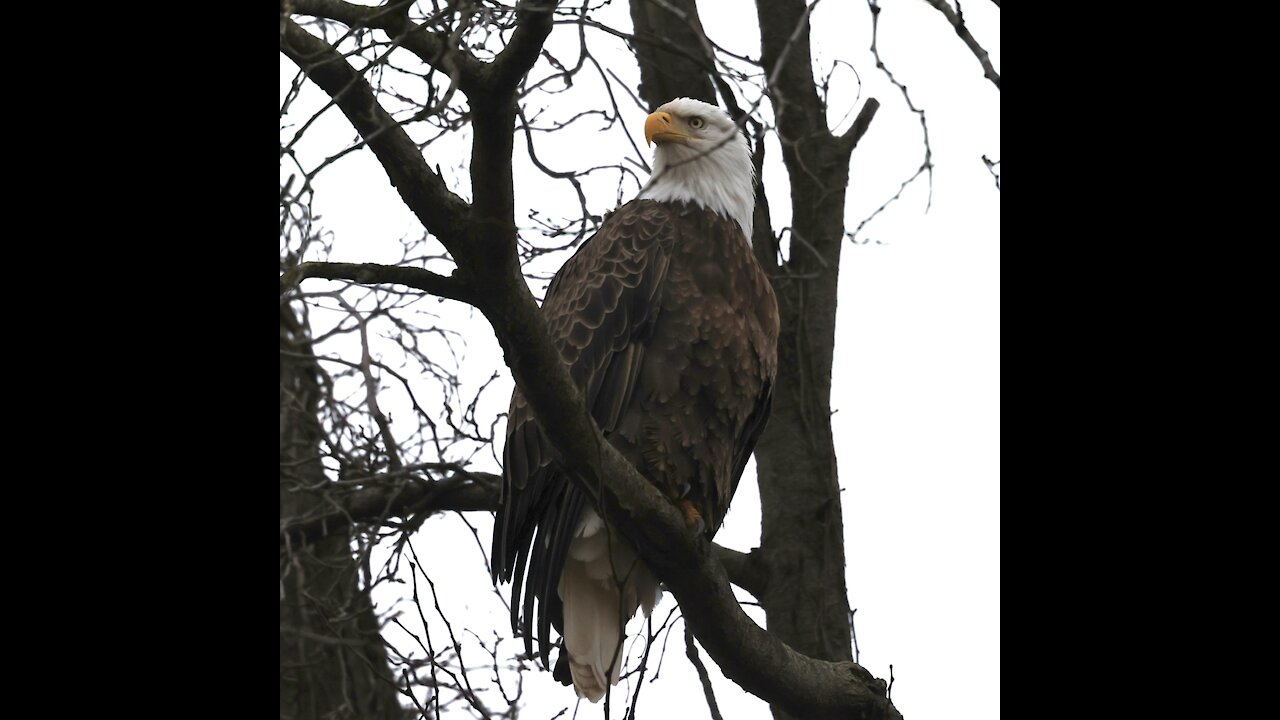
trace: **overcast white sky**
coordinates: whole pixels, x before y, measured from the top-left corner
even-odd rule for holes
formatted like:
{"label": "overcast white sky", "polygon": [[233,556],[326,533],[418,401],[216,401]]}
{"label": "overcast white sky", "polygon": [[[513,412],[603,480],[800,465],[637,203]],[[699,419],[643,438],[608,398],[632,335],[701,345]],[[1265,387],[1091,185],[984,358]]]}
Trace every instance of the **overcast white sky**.
{"label": "overcast white sky", "polygon": [[[999,718],[999,358],[999,192],[981,157],[1000,160],[999,93],[941,15],[921,0],[885,0],[880,17],[880,55],[928,117],[934,165],[932,205],[926,214],[928,180],[920,179],[843,251],[832,407],[843,497],[848,589],[863,666],[886,680],[893,664],[893,698],[900,711],[911,720]],[[877,97],[882,107],[853,157],[845,229],[850,230],[893,194],[922,162],[921,122],[873,63],[870,47],[870,13],[864,3],[824,0],[815,9],[812,37],[816,65],[823,73],[837,57],[853,65],[862,81],[862,98]],[[422,234],[369,152],[361,150],[339,161],[318,178],[315,206],[335,238],[334,261],[395,262],[399,239]],[[493,592],[471,532],[454,516],[429,520],[414,543],[441,592],[440,602],[451,619],[488,638],[485,628],[507,628],[506,612]],[[639,718],[709,718],[677,625],[658,682],[641,692]],[[631,150],[617,133],[628,131],[643,149],[643,112],[620,101],[628,115],[625,128],[594,135],[588,125],[539,146],[539,156],[555,169],[587,167]],[[458,309],[457,321],[472,328],[462,372],[478,382],[499,368],[503,376],[481,409],[492,414],[505,411],[511,383],[496,345],[479,315]],[[759,56],[758,32],[750,3],[700,1],[704,27],[714,41],[738,54]],[[717,542],[746,552],[759,543],[759,498],[749,468]],[[516,167],[517,218],[528,208],[577,207],[569,186],[549,181],[523,162]],[[531,673],[526,680],[527,718],[550,718],[574,701],[573,693],[544,673]],[[313,166],[349,142],[353,131],[337,111],[329,111],[298,151]],[[961,4],[969,27],[1000,71],[999,10],[988,0],[970,0]],[[721,677],[704,652],[725,718],[770,718],[767,706]],[[777,231],[788,223],[785,175],[775,141],[764,176]],[[426,155],[469,197],[465,172],[467,136],[454,145],[433,145]],[[602,62],[634,87],[639,72],[621,44],[598,33],[588,36]],[[843,68],[832,91],[830,123],[861,106],[853,73]],[[561,57],[576,57],[576,29],[560,26],[547,43]],[[594,210],[612,207],[617,174],[590,190]],[[631,27],[625,4],[618,1],[598,17],[623,30]],[[384,586],[376,596],[382,610],[395,606],[404,587]],[[585,80],[564,101],[567,107],[602,91]],[[480,514],[470,517],[487,548],[492,518]],[[583,702],[578,717],[602,717],[603,707]],[[281,57],[282,92],[297,68]],[[667,595],[654,618],[665,618],[674,603]],[[612,714],[620,718],[627,702],[618,698]],[[624,201],[636,195],[634,187],[624,188]]]}

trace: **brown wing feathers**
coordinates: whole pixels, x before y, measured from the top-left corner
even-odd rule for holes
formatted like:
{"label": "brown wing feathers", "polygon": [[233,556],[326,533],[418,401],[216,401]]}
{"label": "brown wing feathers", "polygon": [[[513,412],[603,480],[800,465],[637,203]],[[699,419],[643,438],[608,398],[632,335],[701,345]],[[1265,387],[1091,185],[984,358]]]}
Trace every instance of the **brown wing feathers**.
{"label": "brown wing feathers", "polygon": [[[644,345],[660,306],[657,300],[669,257],[664,247],[673,241],[673,230],[664,212],[656,211],[652,202],[626,204],[610,217],[596,235],[587,241],[557,274],[550,285],[542,308],[554,338],[598,425],[608,436],[632,398],[644,356]],[[587,497],[554,466],[554,453],[517,390],[513,397],[504,456],[503,500],[494,534],[493,578],[513,582],[512,627],[524,636],[526,649],[531,655],[535,612],[540,655],[546,665],[549,646],[549,625],[561,626],[561,605],[556,589],[565,553]]]}
{"label": "brown wing feathers", "polygon": [[[637,200],[622,206],[568,262],[551,282],[542,310],[555,340],[599,427],[617,448],[653,482],[672,495],[688,492],[706,521],[708,537],[716,531],[769,414],[772,382],[776,372],[777,308],[772,291],[735,222],[688,204]],[[551,625],[562,631],[562,609],[557,590],[567,548],[587,496],[557,469],[554,452],[517,390],[512,401],[504,459],[503,495],[494,534],[493,571],[495,579],[513,580],[512,627],[521,634],[531,655],[535,621],[540,654],[546,665]]]}

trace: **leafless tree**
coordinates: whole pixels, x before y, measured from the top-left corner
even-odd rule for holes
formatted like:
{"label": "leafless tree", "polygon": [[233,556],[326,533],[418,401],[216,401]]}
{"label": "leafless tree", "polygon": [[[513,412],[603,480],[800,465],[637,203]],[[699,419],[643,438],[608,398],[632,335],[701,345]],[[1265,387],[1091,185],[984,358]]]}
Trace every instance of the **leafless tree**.
{"label": "leafless tree", "polygon": [[[499,627],[482,631],[453,623],[440,598],[448,583],[428,575],[417,549],[433,540],[427,521],[448,513],[477,535],[476,563],[486,563],[484,543],[466,515],[496,508],[498,478],[476,466],[496,462],[495,432],[503,418],[480,410],[504,367],[492,367],[487,381],[467,382],[465,349],[483,328],[500,345],[511,373],[584,488],[633,542],[679,603],[679,618],[653,619],[631,673],[637,690],[624,700],[633,716],[646,672],[656,676],[670,631],[683,620],[686,655],[700,672],[712,716],[719,715],[698,643],[726,676],[771,705],[776,718],[898,717],[885,683],[855,663],[830,403],[840,253],[901,190],[851,232],[843,223],[851,159],[881,103],[867,97],[845,131],[827,127],[827,95],[832,75],[816,80],[808,30],[817,0],[757,0],[761,45],[758,57],[733,54],[704,30],[694,0],[631,0],[629,30],[597,19],[609,0],[388,2],[372,7],[339,0],[283,0],[279,48],[296,75],[281,105],[281,161],[290,176],[281,183],[281,718],[434,717],[448,711],[480,717],[518,717],[528,659]],[[744,555],[689,535],[680,516],[600,435],[548,337],[534,295],[612,207],[633,196],[649,170],[641,147],[586,167],[560,167],[545,148],[582,129],[619,132],[623,108],[648,110],[681,95],[728,107],[750,140],[759,176],[769,136],[779,140],[789,183],[791,226],[775,228],[762,184],[757,193],[754,247],[777,292],[782,318],[780,370],[770,424],[756,451],[763,516],[761,547]],[[403,242],[402,257],[391,263],[333,262],[331,239],[312,207],[317,179],[350,153],[372,153],[425,233]],[[575,200],[578,210],[517,213],[516,163]],[[335,108],[355,132],[350,143],[309,164],[300,151]],[[959,4],[928,0],[974,54],[979,70],[999,88],[999,75],[965,25]],[[375,612],[370,593],[386,583],[400,583],[416,631],[396,613]],[[629,51],[639,66],[640,86],[629,86],[596,50],[610,41]],[[878,67],[892,79],[924,128],[924,161],[903,187],[933,172],[926,117],[884,64],[872,39]],[[767,632],[745,614],[729,582],[753,594],[765,612]],[[469,141],[470,154],[459,172],[440,169],[458,160],[438,147]],[[577,37],[572,56],[556,55],[545,44],[552,33]],[[591,105],[559,103],[575,85],[596,88]],[[448,318],[466,306],[483,316],[461,327]],[[309,87],[319,87],[325,101],[303,108]],[[392,625],[412,642],[400,647],[387,640]],[[392,419],[391,397],[412,416]],[[873,28],[881,8],[868,0]]]}

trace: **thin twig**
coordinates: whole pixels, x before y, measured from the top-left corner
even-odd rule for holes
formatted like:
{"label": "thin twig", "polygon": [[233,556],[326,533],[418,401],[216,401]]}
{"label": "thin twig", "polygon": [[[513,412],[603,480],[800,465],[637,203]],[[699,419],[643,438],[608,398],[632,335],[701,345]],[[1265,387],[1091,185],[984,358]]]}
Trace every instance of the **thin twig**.
{"label": "thin twig", "polygon": [[857,610],[856,608],[849,612],[849,623],[855,654],[854,663],[860,663],[860,652],[856,638],[855,615]]}
{"label": "thin twig", "polygon": [[686,654],[689,659],[696,669],[707,701],[711,716],[715,720],[723,720],[718,707],[708,672],[699,655],[693,636],[686,622],[684,633],[686,645]]}
{"label": "thin twig", "polygon": [[992,161],[984,154],[982,157],[983,162],[988,170],[994,178],[997,189],[998,191],[1000,188],[1000,174],[996,167],[1000,165],[1000,161]]}
{"label": "thin twig", "polygon": [[923,109],[916,108],[912,102],[905,86],[896,79],[880,57],[877,43],[878,33],[878,19],[881,9],[877,0],[868,0],[872,16],[872,35],[871,50],[876,60],[876,67],[882,70],[893,84],[900,88],[909,109],[919,115],[922,124],[925,153],[922,164],[913,175],[903,182],[896,193],[862,221],[852,233],[846,233],[846,237],[855,242],[858,234],[867,224],[901,196],[903,191],[924,172],[928,171],[929,191],[926,214],[931,207],[933,187],[933,167],[927,120]]}

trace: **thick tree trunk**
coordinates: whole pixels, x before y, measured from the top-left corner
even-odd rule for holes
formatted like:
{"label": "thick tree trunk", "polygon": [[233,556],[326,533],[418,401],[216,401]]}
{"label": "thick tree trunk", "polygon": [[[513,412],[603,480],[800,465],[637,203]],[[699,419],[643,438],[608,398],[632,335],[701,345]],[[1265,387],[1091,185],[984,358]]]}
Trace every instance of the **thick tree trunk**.
{"label": "thick tree trunk", "polygon": [[[402,716],[376,619],[367,595],[360,589],[347,526],[343,526],[307,545],[281,539],[281,662],[280,717],[301,720],[371,719],[391,720]],[[319,387],[306,330],[288,306],[281,304],[280,431],[280,505],[282,522],[324,510],[318,489],[326,482],[320,460]]]}
{"label": "thick tree trunk", "polygon": [[[779,298],[781,324],[779,378],[772,419],[756,451],[763,518],[761,552],[768,582],[760,599],[770,631],[807,656],[830,660],[852,660],[841,499],[830,418],[830,396],[844,207],[852,145],[831,135],[812,75],[807,12],[804,0],[756,1],[761,33],[761,58],[771,82],[769,88],[791,187],[792,220],[789,256],[773,281]],[[776,719],[792,717],[774,706]]]}
{"label": "thick tree trunk", "polygon": [[844,192],[830,192],[822,201],[822,188],[804,186],[812,184],[793,175],[793,234],[790,259],[774,279],[780,309],[779,373],[771,420],[756,449],[762,516],[762,540],[758,551],[768,582],[759,598],[771,632],[805,655],[828,660],[851,660],[841,500],[830,417],[830,396]]}
{"label": "thick tree trunk", "polygon": [[710,73],[712,67],[694,0],[631,0],[630,7],[635,40],[632,44],[641,70],[640,97],[653,110],[671,100],[680,97],[688,97],[714,104],[716,99]]}

